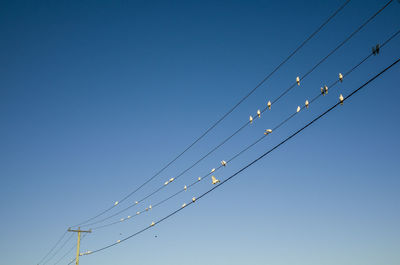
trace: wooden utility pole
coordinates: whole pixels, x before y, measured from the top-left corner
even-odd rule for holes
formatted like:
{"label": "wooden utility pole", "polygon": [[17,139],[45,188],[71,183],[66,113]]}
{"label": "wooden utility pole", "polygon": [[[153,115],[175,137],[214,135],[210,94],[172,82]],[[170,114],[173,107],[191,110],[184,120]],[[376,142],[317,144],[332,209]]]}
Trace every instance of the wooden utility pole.
{"label": "wooden utility pole", "polygon": [[81,233],[91,233],[91,230],[85,230],[87,231],[81,230],[80,231],[80,226],[77,230],[73,230],[70,228],[67,230],[70,232],[76,232],[78,233],[77,246],[76,259],[76,263],[74,264],[79,265],[80,248],[80,243]]}

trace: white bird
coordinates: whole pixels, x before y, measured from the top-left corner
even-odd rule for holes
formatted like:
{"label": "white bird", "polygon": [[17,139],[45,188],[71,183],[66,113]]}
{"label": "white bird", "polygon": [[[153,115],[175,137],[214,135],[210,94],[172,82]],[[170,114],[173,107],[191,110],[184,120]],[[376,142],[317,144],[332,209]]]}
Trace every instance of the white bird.
{"label": "white bird", "polygon": [[340,94],[339,98],[341,106],[342,104],[343,106],[343,103],[344,99],[342,94]]}
{"label": "white bird", "polygon": [[201,177],[198,177],[198,181],[202,180],[201,179]]}
{"label": "white bird", "polygon": [[261,114],[260,110],[257,110],[257,114],[260,119]]}
{"label": "white bird", "polygon": [[131,217],[132,216],[127,216],[127,219],[130,219]]}
{"label": "white bird", "polygon": [[321,94],[324,95],[324,89],[325,88],[321,87]]}
{"label": "white bird", "polygon": [[219,180],[214,177],[216,176],[212,176],[212,184],[216,184],[220,182]]}
{"label": "white bird", "polygon": [[325,94],[328,94],[328,88],[325,84],[324,88]]}
{"label": "white bird", "polygon": [[184,188],[185,192],[187,190],[187,186],[185,184]]}
{"label": "white bird", "polygon": [[253,121],[253,117],[251,115],[249,118],[250,123],[254,122]]}
{"label": "white bird", "polygon": [[114,204],[114,206],[118,205],[119,202],[117,200]]}
{"label": "white bird", "polygon": [[309,101],[307,100],[306,99],[305,104],[306,108],[310,107],[309,106]]}
{"label": "white bird", "polygon": [[270,101],[268,101],[267,105],[269,110],[270,108],[271,110],[271,105],[272,105]]}
{"label": "white bird", "polygon": [[151,224],[151,226],[154,226],[155,224],[154,220]]}
{"label": "white bird", "polygon": [[196,198],[194,196],[192,199],[192,202],[195,202],[196,200]]}
{"label": "white bird", "polygon": [[186,204],[185,202],[182,206],[183,209],[186,205]]}
{"label": "white bird", "polygon": [[270,129],[266,129],[264,133],[266,135],[270,134],[271,132],[272,134],[272,130]]}
{"label": "white bird", "polygon": [[299,87],[300,85],[300,80],[299,76],[297,77],[296,78],[296,82]]}
{"label": "white bird", "polygon": [[169,179],[169,182],[175,181],[174,180],[173,176],[172,178]]}
{"label": "white bird", "polygon": [[170,182],[168,181],[166,181],[164,184],[165,185],[166,185]]}
{"label": "white bird", "polygon": [[138,204],[138,201],[135,201],[135,204]]}
{"label": "white bird", "polygon": [[215,168],[214,167],[211,171],[211,173],[215,172]]}
{"label": "white bird", "polygon": [[121,241],[122,240],[117,240],[117,243],[120,243]]}
{"label": "white bird", "polygon": [[140,213],[140,211],[136,212],[137,215],[141,214]]}
{"label": "white bird", "polygon": [[223,160],[221,162],[222,166],[226,166],[227,162]]}
{"label": "white bird", "polygon": [[120,221],[123,222],[124,220],[124,218],[121,218]]}
{"label": "white bird", "polygon": [[152,209],[152,205],[149,205],[149,209]]}
{"label": "white bird", "polygon": [[340,72],[339,74],[339,81],[342,82],[343,80],[343,76]]}
{"label": "white bird", "polygon": [[301,110],[300,106],[298,106],[296,111],[299,112]]}

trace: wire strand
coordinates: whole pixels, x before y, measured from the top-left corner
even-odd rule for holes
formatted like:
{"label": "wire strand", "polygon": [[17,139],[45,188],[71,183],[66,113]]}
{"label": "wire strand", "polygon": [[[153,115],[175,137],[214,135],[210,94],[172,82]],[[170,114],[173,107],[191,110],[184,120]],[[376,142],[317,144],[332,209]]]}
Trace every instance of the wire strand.
{"label": "wire strand", "polygon": [[67,233],[67,230],[65,230],[65,231],[62,235],[53,246],[54,247],[51,247],[50,251],[40,260],[41,261],[37,263],[38,265],[41,264],[42,264],[42,263],[50,254],[57,246],[60,243]]}
{"label": "wire strand", "polygon": [[73,235],[71,234],[67,239],[60,247],[60,248],[51,255],[49,259],[48,259],[44,262],[41,264],[44,265],[46,264],[55,257],[63,248],[72,238]]}

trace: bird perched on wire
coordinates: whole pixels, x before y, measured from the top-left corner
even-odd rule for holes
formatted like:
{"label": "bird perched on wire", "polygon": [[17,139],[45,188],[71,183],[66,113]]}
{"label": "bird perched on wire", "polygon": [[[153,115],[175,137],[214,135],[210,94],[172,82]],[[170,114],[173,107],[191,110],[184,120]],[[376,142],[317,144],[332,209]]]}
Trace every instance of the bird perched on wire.
{"label": "bird perched on wire", "polygon": [[343,76],[340,72],[339,74],[339,81],[342,82],[343,80]]}
{"label": "bird perched on wire", "polygon": [[342,94],[341,93],[339,97],[340,103],[342,106],[343,104],[344,98]]}
{"label": "bird perched on wire", "polygon": [[221,180],[216,179],[216,177],[212,175],[212,184],[214,185],[221,182],[219,181]]}
{"label": "bird perched on wire", "polygon": [[267,135],[273,132],[272,131],[271,129],[266,129],[264,133],[264,135]]}

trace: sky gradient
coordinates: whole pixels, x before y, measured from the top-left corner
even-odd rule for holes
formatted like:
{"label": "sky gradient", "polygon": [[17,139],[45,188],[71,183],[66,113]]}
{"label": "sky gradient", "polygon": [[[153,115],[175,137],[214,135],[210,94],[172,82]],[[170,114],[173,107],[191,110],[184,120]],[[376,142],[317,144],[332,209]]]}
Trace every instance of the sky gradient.
{"label": "sky gradient", "polygon": [[[345,1],[270,1],[3,1],[0,5],[0,135],[0,205],[1,217],[0,246],[3,264],[37,264],[67,228],[98,213],[126,195],[170,161],[218,119],[270,72]],[[81,257],[81,265],[129,264],[305,264],[310,265],[331,264],[394,265],[400,262],[400,228],[399,121],[400,111],[398,107],[400,66],[396,66],[350,100],[264,159],[202,200],[149,231],[96,255]],[[395,1],[376,18],[264,115],[162,192],[145,201],[144,205],[154,204],[228,159],[296,110],[297,106],[318,94],[321,86],[335,81],[339,72],[345,72],[367,55],[376,43],[381,43],[400,28],[400,4]],[[249,116],[275,98],[381,7],[386,2],[374,0],[353,1],[286,64],[214,130],[162,174],[120,207],[131,204],[186,168],[243,124]],[[337,101],[339,94],[347,95],[400,56],[398,36],[324,97],[218,173],[221,181],[305,124]],[[146,215],[90,234],[82,241],[82,251],[93,250],[132,234],[162,217],[212,186],[207,179],[191,190],[169,201]],[[47,264],[54,264],[76,241],[76,236]],[[66,265],[74,255],[73,251],[58,264]],[[134,208],[113,220],[131,215],[138,210]]]}

